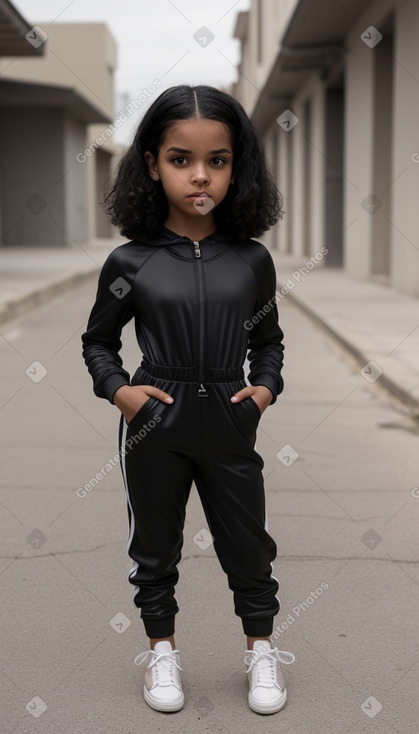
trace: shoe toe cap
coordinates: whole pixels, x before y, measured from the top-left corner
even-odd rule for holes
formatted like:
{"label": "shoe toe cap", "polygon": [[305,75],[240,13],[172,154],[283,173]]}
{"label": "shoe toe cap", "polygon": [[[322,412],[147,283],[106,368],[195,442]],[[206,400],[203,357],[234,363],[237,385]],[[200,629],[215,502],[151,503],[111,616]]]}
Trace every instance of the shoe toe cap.
{"label": "shoe toe cap", "polygon": [[286,694],[286,692],[278,687],[270,687],[256,686],[251,692],[252,698],[257,701],[263,703],[268,703],[281,700]]}
{"label": "shoe toe cap", "polygon": [[157,686],[149,691],[149,692],[157,701],[172,702],[182,698],[182,693],[180,689],[172,685],[167,686]]}

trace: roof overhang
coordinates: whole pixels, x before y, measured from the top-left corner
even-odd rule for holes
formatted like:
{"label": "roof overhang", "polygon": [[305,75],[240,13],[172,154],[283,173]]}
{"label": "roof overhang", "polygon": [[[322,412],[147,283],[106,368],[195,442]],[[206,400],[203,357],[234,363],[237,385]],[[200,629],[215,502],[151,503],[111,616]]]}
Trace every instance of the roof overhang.
{"label": "roof overhang", "polygon": [[21,16],[13,5],[7,0],[0,0],[0,56],[42,56],[44,53],[44,43],[37,48],[27,41],[26,35],[30,32],[33,27]]}
{"label": "roof overhang", "polygon": [[246,40],[247,35],[248,31],[249,17],[249,11],[242,11],[237,14],[237,16],[235,28],[233,33],[233,37],[237,38],[243,41]]}
{"label": "roof overhang", "polygon": [[300,0],[291,16],[281,40],[281,45],[266,81],[257,99],[251,115],[251,119],[259,133],[263,134],[267,126],[271,123],[273,114],[281,104],[293,97],[310,72],[317,70],[325,80],[332,70],[344,60],[344,39],[362,11],[365,7],[365,0],[327,0]]}
{"label": "roof overhang", "polygon": [[0,107],[50,107],[61,108],[70,112],[73,116],[87,124],[108,123],[112,122],[111,118],[105,115],[101,111],[91,104],[73,88],[27,82],[23,82],[10,79],[0,79]]}

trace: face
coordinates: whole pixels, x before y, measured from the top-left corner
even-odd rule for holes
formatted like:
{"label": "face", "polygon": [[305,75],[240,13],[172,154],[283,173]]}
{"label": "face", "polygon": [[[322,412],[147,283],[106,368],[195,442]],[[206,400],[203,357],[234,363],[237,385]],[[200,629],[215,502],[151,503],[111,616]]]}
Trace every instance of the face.
{"label": "face", "polygon": [[169,216],[183,217],[187,221],[191,217],[207,216],[212,218],[211,212],[225,197],[232,182],[233,150],[230,133],[226,125],[218,121],[192,118],[174,123],[166,131],[158,152],[157,161],[149,151],[144,153],[152,180],[160,180],[168,200]]}

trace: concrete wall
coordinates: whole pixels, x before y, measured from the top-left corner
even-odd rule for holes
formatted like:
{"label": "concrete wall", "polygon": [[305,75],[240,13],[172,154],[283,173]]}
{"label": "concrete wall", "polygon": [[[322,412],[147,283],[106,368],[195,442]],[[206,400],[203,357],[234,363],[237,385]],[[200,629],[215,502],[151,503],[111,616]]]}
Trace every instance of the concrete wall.
{"label": "concrete wall", "polygon": [[[349,62],[346,67],[345,170],[346,177],[345,196],[345,266],[351,274],[364,278],[378,278],[400,290],[419,295],[418,255],[419,249],[419,229],[416,211],[419,192],[419,172],[411,157],[417,147],[417,122],[419,111],[417,72],[419,68],[419,52],[417,38],[419,23],[419,4],[416,0],[405,5],[398,1],[391,28],[387,19],[394,7],[388,2],[372,3],[358,21],[347,40]],[[379,26],[387,20],[385,36],[373,49],[360,42],[359,35],[369,25]]]}
{"label": "concrete wall", "polygon": [[[102,197],[104,181],[111,175],[112,160],[118,153],[118,148],[108,143],[83,163],[77,162],[77,155],[86,148],[86,125],[66,111],[58,108],[34,108],[18,107],[9,109],[0,117],[0,156],[2,172],[0,195],[2,215],[1,242],[6,245],[31,244],[58,245],[81,244],[95,237],[112,236],[117,231],[98,217],[98,197]],[[37,212],[36,202],[33,208],[26,203],[34,193],[41,195],[47,205],[41,204],[44,210]]]}
{"label": "concrete wall", "polygon": [[[260,91],[265,83],[278,50],[278,43],[284,32],[291,16],[295,8],[298,4],[298,0],[253,0],[250,6],[248,20],[248,36],[242,43],[242,56],[240,68],[241,73],[236,84],[233,85],[233,94],[238,98],[250,115],[258,101]],[[262,26],[259,36],[258,24],[260,18],[262,22]]]}
{"label": "concrete wall", "polygon": [[325,134],[325,92],[324,87],[320,86],[317,74],[313,83],[313,91],[310,98],[311,113],[310,118],[310,127],[308,131],[310,162],[310,203],[307,215],[307,220],[309,224],[309,244],[308,251],[310,255],[316,254],[325,243],[324,237],[325,227],[325,188],[322,184],[325,177],[326,156],[325,156],[327,140]]}
{"label": "concrete wall", "polygon": [[360,38],[362,31],[372,23],[365,25],[367,19],[361,18],[355,25],[354,29],[346,40],[345,91],[345,136],[344,149],[345,171],[344,206],[344,267],[351,274],[364,278],[369,277],[371,270],[372,212],[374,208],[374,148],[373,144],[374,124],[374,104],[375,56],[374,49],[369,48]]}
{"label": "concrete wall", "polygon": [[[88,213],[88,224],[89,238],[102,237],[110,237],[118,235],[117,229],[111,225],[109,221],[104,215],[103,208],[98,202],[103,200],[104,188],[118,164],[120,158],[125,150],[124,146],[114,144],[111,138],[106,138],[105,132],[107,125],[91,125],[87,127],[86,147],[91,146],[92,155],[83,159],[77,160],[75,165],[86,171],[86,177],[89,203],[91,202]],[[100,138],[101,145],[95,145],[95,141]]]}
{"label": "concrete wall", "polygon": [[22,244],[42,245],[46,244],[67,243],[67,237],[63,231],[66,226],[66,220],[62,179],[64,167],[63,153],[64,149],[64,113],[59,109],[9,108],[7,114],[0,117],[0,154],[2,173],[2,242],[7,245]]}
{"label": "concrete wall", "polygon": [[89,237],[88,223],[89,201],[87,194],[87,182],[85,172],[77,163],[76,156],[85,145],[86,131],[85,125],[70,115],[65,113],[64,120],[64,175],[59,185],[62,185],[65,205],[65,228],[67,236],[67,243],[75,242],[80,243],[87,241]]}
{"label": "concrete wall", "polygon": [[396,288],[419,296],[419,219],[418,212],[419,190],[419,142],[418,131],[419,109],[419,48],[418,39],[419,17],[419,2],[412,2],[406,4],[395,17],[394,53],[398,63],[394,65],[393,133],[392,142],[392,202],[390,235],[391,243],[391,284]]}
{"label": "concrete wall", "polygon": [[[288,171],[288,182],[284,179],[283,189],[285,194],[288,188],[288,206],[284,219],[292,220],[288,225],[288,238],[292,243],[292,251],[297,255],[302,256],[314,254],[324,243],[324,177],[325,155],[324,122],[324,93],[320,86],[318,76],[314,71],[307,79],[288,107],[300,120],[288,133],[278,126],[278,133],[282,139],[282,153],[285,159],[284,166]],[[287,158],[286,147],[290,148]]]}
{"label": "concrete wall", "polygon": [[[99,155],[94,154],[83,162],[77,159],[114,118],[113,75],[116,63],[116,44],[107,26],[100,23],[81,24],[46,24],[44,29],[48,36],[45,55],[40,58],[0,58],[0,70],[4,79],[73,89],[72,103],[66,102],[66,107],[50,109],[42,99],[43,87],[38,87],[39,109],[28,109],[21,100],[21,107],[2,109],[0,152],[1,165],[9,174],[3,174],[1,193],[2,244],[81,244],[97,236],[107,236],[116,232],[98,214],[98,191],[110,174],[110,162],[117,149],[108,137],[103,143]],[[34,192],[38,192],[47,204],[42,211],[36,212],[24,204]],[[17,100],[21,91],[16,87]],[[102,123],[88,124],[101,119]]]}
{"label": "concrete wall", "polygon": [[112,157],[110,153],[102,149],[96,151],[96,208],[95,212],[96,216],[96,236],[101,237],[111,237],[113,233],[108,217],[104,214],[103,205],[105,194],[105,187],[111,172]]}
{"label": "concrete wall", "polygon": [[[330,251],[323,264],[343,267],[352,276],[378,280],[390,286],[419,296],[419,220],[417,213],[419,194],[419,150],[418,135],[419,103],[419,0],[377,0],[367,3],[340,40],[344,58],[323,75],[308,65],[288,97],[282,100],[278,115],[287,107],[299,117],[299,123],[288,132],[271,126],[262,133],[268,157],[274,165],[278,187],[283,194],[285,217],[263,240],[270,246],[303,259],[313,254],[326,243]],[[273,3],[268,0],[260,12],[260,3],[255,0],[251,4],[248,33],[243,45],[241,67],[243,74],[232,89],[251,117],[256,107],[262,120],[261,105],[269,115],[275,95],[271,89],[268,101],[264,88],[286,29],[299,2]],[[384,36],[374,47],[368,46],[360,37],[371,25]],[[261,37],[265,42],[260,60],[257,51]],[[309,38],[310,28],[301,29],[305,38]],[[263,28],[257,29],[257,19],[262,19]],[[316,41],[322,33],[318,25]]]}
{"label": "concrete wall", "polygon": [[37,58],[0,58],[0,72],[4,78],[67,86],[76,90],[104,114],[112,116],[114,107],[113,84],[113,75],[116,65],[116,44],[106,25],[102,23],[57,23],[51,24],[33,23],[43,29],[47,35],[45,56]]}
{"label": "concrete wall", "polygon": [[277,174],[277,185],[283,199],[282,207],[284,214],[283,218],[277,225],[277,232],[276,247],[280,253],[288,253],[292,240],[291,219],[289,215],[289,203],[290,199],[288,183],[291,179],[290,152],[290,147],[287,143],[285,137],[280,134],[280,128],[276,132],[278,141],[277,152],[277,162],[276,166]]}

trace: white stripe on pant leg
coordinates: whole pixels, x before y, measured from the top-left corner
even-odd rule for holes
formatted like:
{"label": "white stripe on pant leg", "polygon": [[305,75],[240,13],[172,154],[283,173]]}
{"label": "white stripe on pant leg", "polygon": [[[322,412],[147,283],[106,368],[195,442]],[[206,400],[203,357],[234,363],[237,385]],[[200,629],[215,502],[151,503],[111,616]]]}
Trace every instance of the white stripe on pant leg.
{"label": "white stripe on pant leg", "polygon": [[[129,510],[130,516],[130,530],[127,548],[128,556],[133,539],[135,527],[135,519],[129,494],[126,471],[125,454],[125,448],[127,429],[127,423],[124,417],[121,445],[121,462],[124,482]],[[129,579],[135,574],[138,568],[138,563],[134,561],[128,575]],[[138,586],[134,588],[132,596],[132,602],[135,607],[134,597],[139,590]],[[141,610],[139,610],[140,615],[141,617]]]}
{"label": "white stripe on pant leg", "polygon": [[[272,571],[271,574],[271,578],[272,578],[277,581],[279,587],[280,583],[279,581],[274,575],[274,570],[273,563],[270,563]],[[268,517],[266,509],[265,512],[265,529],[268,533]],[[277,599],[279,606],[280,604],[280,600],[279,598],[276,594],[275,597]]]}

